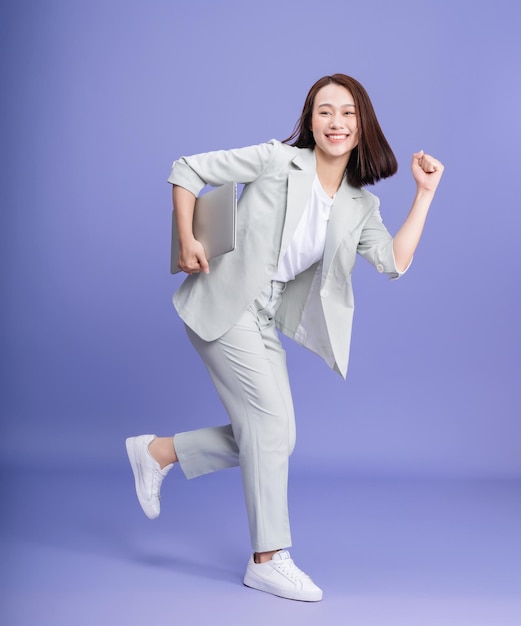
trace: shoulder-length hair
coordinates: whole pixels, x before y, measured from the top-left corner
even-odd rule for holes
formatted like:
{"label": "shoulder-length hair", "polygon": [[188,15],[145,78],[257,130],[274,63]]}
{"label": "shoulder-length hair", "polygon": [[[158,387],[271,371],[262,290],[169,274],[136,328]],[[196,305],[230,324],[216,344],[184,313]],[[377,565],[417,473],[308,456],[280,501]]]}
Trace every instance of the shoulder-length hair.
{"label": "shoulder-length hair", "polygon": [[346,169],[348,183],[357,188],[367,185],[371,185],[382,179],[389,177],[396,173],[398,166],[396,158],[380,127],[371,101],[364,87],[355,79],[349,76],[337,73],[330,76],[325,76],[319,79],[311,88],[306,98],[301,116],[291,136],[282,142],[301,148],[315,148],[315,143],[311,127],[312,112],[316,95],[321,88],[332,83],[339,85],[347,89],[353,96],[357,118],[359,139],[358,144],[351,153]]}

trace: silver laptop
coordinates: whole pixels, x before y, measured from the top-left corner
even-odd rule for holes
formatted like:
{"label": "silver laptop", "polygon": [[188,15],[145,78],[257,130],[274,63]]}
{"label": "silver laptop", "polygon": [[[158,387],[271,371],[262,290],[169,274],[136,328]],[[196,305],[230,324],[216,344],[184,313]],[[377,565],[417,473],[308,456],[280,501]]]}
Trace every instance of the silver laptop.
{"label": "silver laptop", "polygon": [[[202,243],[208,260],[233,250],[236,245],[237,186],[234,181],[215,188],[197,198],[194,211],[193,230],[195,238]],[[178,233],[174,213],[172,219],[171,262],[171,273],[175,274],[181,271],[177,266],[179,251]]]}

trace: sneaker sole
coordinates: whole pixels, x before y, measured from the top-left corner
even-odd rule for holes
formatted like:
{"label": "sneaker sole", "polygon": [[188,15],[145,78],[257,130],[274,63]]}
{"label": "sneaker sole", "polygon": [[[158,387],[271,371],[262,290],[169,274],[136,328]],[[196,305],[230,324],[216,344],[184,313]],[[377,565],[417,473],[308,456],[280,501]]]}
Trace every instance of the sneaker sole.
{"label": "sneaker sole", "polygon": [[273,587],[267,584],[264,580],[254,577],[247,572],[242,583],[248,587],[254,589],[287,599],[308,602],[317,602],[323,600],[323,592],[319,589],[315,591],[296,591],[284,590],[277,587]]}

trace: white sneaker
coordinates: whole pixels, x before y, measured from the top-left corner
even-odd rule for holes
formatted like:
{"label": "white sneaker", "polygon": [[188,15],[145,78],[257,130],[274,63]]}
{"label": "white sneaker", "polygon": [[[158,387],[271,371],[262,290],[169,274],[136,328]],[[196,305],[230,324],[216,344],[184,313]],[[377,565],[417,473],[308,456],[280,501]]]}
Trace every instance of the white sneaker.
{"label": "white sneaker", "polygon": [[246,586],[285,598],[303,601],[322,601],[323,591],[313,582],[311,578],[296,566],[287,550],[282,550],[275,553],[270,561],[256,564],[252,555],[249,560],[243,582]]}
{"label": "white sneaker", "polygon": [[135,479],[135,486],[138,499],[141,506],[146,516],[150,519],[154,519],[158,517],[160,513],[160,493],[161,483],[173,466],[173,463],[161,469],[159,464],[150,454],[148,448],[150,442],[157,436],[149,434],[135,437],[130,437],[126,439],[126,449]]}

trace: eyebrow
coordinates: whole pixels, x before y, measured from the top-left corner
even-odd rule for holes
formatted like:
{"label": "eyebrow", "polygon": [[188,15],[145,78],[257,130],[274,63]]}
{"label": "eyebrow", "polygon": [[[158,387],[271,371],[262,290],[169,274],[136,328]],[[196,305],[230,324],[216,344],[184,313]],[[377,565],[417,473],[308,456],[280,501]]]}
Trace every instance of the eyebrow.
{"label": "eyebrow", "polygon": [[[334,105],[326,102],[327,103],[322,103],[317,105],[317,108],[328,106],[334,107]],[[340,106],[343,107],[351,107],[355,108],[355,105],[351,103],[347,103]]]}

